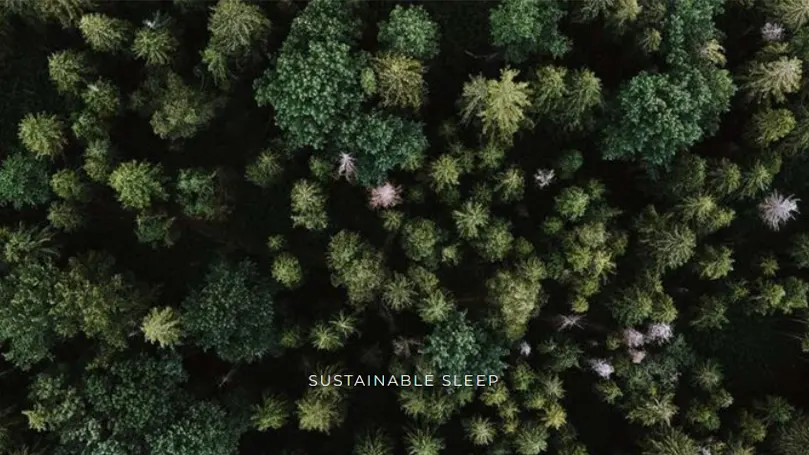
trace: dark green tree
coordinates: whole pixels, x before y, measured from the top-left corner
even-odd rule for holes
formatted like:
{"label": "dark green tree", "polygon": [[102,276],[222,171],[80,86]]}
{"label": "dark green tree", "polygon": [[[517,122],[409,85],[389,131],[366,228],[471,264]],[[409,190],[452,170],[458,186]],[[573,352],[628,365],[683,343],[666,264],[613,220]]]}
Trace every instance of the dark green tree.
{"label": "dark green tree", "polygon": [[260,273],[256,264],[246,259],[238,262],[223,260],[217,260],[210,264],[203,282],[192,290],[191,294],[185,299],[182,306],[184,327],[191,341],[206,350],[212,350],[222,359],[229,362],[253,362],[276,349],[279,336],[274,329],[275,323],[275,313],[273,296],[269,281]]}

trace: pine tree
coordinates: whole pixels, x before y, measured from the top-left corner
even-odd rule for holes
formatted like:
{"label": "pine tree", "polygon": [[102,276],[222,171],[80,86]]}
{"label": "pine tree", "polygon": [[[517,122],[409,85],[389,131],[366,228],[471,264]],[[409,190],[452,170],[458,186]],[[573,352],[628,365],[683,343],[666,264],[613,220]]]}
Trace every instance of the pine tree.
{"label": "pine tree", "polygon": [[153,308],[143,320],[141,327],[145,340],[151,343],[157,344],[161,347],[172,347],[178,345],[182,336],[182,330],[180,326],[181,320],[172,307],[164,307],[162,308]]}

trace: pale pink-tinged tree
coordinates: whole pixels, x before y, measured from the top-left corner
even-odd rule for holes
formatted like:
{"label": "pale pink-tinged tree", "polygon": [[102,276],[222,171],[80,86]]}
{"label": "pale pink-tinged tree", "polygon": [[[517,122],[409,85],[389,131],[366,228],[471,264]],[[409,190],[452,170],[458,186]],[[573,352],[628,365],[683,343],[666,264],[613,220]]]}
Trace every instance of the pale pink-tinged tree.
{"label": "pale pink-tinged tree", "polygon": [[758,206],[761,218],[772,230],[777,231],[788,221],[794,218],[798,211],[798,205],[799,199],[794,198],[794,196],[782,196],[779,192],[775,191],[766,198]]}
{"label": "pale pink-tinged tree", "polygon": [[673,336],[673,329],[671,325],[667,323],[655,323],[650,325],[647,331],[646,335],[646,339],[651,342],[662,343],[668,342]]}
{"label": "pale pink-tinged tree", "polygon": [[341,153],[339,160],[338,169],[338,178],[343,177],[347,180],[352,181],[356,174],[355,160],[350,154],[346,153]]}
{"label": "pale pink-tinged tree", "polygon": [[584,315],[574,314],[569,315],[561,315],[557,316],[555,321],[557,330],[561,331],[570,329],[575,328],[583,328],[584,319]]}
{"label": "pale pink-tinged tree", "polygon": [[590,359],[589,364],[593,372],[594,372],[600,377],[604,379],[609,379],[614,372],[614,367],[605,359]]}
{"label": "pale pink-tinged tree", "polygon": [[389,208],[398,205],[401,201],[401,187],[394,185],[387,181],[386,183],[370,190],[370,206],[375,209],[384,208]]}
{"label": "pale pink-tinged tree", "polygon": [[544,188],[550,185],[554,181],[555,177],[555,171],[552,169],[538,169],[534,175],[534,179],[536,184],[539,188]]}
{"label": "pale pink-tinged tree", "polygon": [[635,329],[631,328],[628,328],[623,331],[623,340],[626,345],[630,348],[637,348],[644,345],[646,341],[644,334]]}
{"label": "pale pink-tinged tree", "polygon": [[638,364],[642,362],[645,359],[646,355],[646,351],[643,350],[629,349],[628,352],[633,363]]}

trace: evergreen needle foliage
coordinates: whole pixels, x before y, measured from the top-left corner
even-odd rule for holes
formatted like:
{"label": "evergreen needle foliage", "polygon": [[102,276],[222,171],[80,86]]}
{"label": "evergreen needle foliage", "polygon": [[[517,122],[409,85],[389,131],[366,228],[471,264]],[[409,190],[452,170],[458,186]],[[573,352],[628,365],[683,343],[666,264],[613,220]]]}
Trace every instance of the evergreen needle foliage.
{"label": "evergreen needle foliage", "polygon": [[78,0],[0,0],[0,443],[0,453],[12,455],[486,454],[808,455],[809,407],[804,390],[809,374],[809,226],[803,205],[808,199],[809,112],[804,106],[809,96],[809,0],[494,0],[489,2],[178,0],[170,2]]}

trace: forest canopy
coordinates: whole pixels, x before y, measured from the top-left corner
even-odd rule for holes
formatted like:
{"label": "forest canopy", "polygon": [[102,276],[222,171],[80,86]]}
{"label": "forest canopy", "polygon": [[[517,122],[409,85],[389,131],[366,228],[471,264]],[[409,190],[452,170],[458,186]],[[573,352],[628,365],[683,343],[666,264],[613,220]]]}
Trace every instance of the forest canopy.
{"label": "forest canopy", "polygon": [[[2,0],[0,4],[0,386],[0,455],[470,454],[503,455],[809,455],[809,223],[801,211],[809,196],[809,78],[809,0],[273,0]],[[396,380],[372,387],[362,381],[377,377],[436,377],[434,386]]]}

